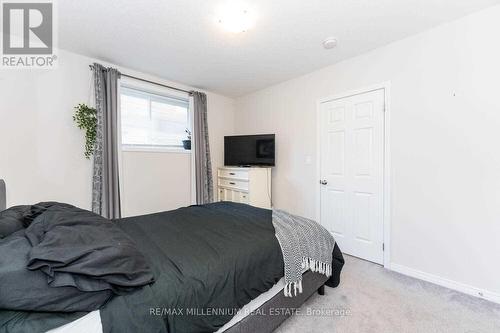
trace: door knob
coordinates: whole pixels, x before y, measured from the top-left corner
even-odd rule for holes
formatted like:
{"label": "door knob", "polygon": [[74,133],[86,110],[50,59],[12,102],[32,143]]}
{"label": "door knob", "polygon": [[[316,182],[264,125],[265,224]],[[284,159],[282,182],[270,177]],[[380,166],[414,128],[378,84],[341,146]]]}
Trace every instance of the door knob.
{"label": "door knob", "polygon": [[326,185],[329,183],[325,180],[320,180],[320,184],[322,185]]}

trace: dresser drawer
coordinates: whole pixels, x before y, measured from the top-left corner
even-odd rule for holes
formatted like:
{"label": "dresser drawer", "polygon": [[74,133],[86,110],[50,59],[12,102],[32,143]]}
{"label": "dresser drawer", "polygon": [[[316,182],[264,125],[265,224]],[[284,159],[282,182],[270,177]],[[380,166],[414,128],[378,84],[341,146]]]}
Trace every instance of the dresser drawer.
{"label": "dresser drawer", "polygon": [[223,169],[219,169],[219,177],[235,179],[240,179],[247,180],[249,179],[249,175],[248,171],[244,170],[239,170]]}
{"label": "dresser drawer", "polygon": [[249,193],[236,190],[234,190],[226,188],[219,188],[218,199],[220,201],[229,201],[243,203],[248,204],[249,202]]}
{"label": "dresser drawer", "polygon": [[249,194],[245,192],[239,192],[239,201],[237,202],[248,204],[249,202]]}
{"label": "dresser drawer", "polygon": [[247,190],[248,192],[249,185],[248,181],[235,180],[229,179],[219,178],[219,186],[228,187],[244,190]]}

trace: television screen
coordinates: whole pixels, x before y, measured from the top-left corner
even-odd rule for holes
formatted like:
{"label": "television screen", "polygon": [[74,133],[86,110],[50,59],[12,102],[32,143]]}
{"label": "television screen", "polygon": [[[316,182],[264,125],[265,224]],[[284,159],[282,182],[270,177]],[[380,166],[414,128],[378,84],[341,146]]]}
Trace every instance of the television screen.
{"label": "television screen", "polygon": [[275,166],[275,134],[268,134],[264,135],[224,136],[224,162],[226,166]]}

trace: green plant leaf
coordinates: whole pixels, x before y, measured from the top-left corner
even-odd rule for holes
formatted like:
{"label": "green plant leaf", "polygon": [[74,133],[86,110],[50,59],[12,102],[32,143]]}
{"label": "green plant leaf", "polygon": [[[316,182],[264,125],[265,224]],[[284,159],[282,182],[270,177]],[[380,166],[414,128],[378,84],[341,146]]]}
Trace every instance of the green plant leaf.
{"label": "green plant leaf", "polygon": [[73,115],[73,119],[79,129],[85,130],[85,148],[84,155],[88,160],[93,155],[95,147],[97,126],[97,109],[90,107],[85,104],[81,103],[75,107],[75,114]]}

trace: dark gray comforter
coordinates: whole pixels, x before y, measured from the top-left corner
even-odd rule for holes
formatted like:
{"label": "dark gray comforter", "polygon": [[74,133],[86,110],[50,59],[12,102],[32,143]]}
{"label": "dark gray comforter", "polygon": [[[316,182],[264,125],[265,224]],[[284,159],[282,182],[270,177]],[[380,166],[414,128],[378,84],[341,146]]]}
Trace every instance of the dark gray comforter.
{"label": "dark gray comforter", "polygon": [[69,205],[56,203],[41,203],[37,205],[11,209],[19,213],[17,217],[27,229],[23,228],[0,240],[0,309],[14,310],[63,312],[90,311],[100,308],[114,294],[120,294],[152,282],[153,276],[150,268],[141,252],[137,249],[133,241],[114,223],[95,214]]}
{"label": "dark gray comforter", "polygon": [[29,253],[27,269],[32,270],[39,270],[46,273],[50,287],[72,286],[83,292],[113,291],[116,295],[150,283],[154,281],[150,267],[142,253],[138,250],[134,241],[113,222],[88,211],[70,206],[57,204],[48,208],[45,212],[36,218],[26,230],[25,235],[32,247]]}
{"label": "dark gray comforter", "polygon": [[[208,205],[189,207],[167,212],[118,220],[117,225],[133,239],[139,249],[150,262],[156,282],[120,296],[115,296],[100,309],[104,332],[213,332],[230,320],[237,310],[257,296],[271,288],[283,275],[283,261],[280,247],[276,239],[271,219],[271,211],[234,203],[216,203]],[[28,328],[33,331],[40,332],[76,318],[82,313],[53,315],[40,313],[14,312],[4,314],[0,313],[0,322],[4,331],[23,332]],[[338,283],[343,261],[340,251],[335,246],[333,264],[333,275],[327,284],[335,287]]]}

